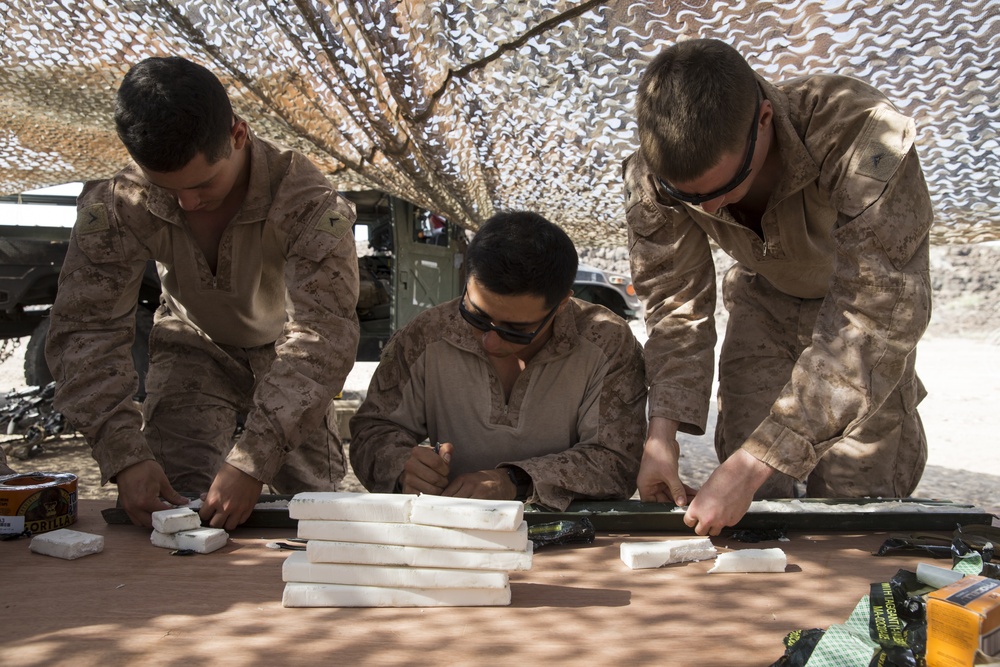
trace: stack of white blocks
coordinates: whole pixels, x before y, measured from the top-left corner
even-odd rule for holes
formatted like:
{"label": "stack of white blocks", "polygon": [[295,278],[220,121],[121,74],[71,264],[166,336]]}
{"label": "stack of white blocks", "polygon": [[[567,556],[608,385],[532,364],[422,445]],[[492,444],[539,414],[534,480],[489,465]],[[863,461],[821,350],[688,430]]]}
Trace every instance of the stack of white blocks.
{"label": "stack of white blocks", "polygon": [[521,502],[447,498],[442,496],[332,492],[298,493],[289,504],[289,517],[298,520],[298,537],[308,540],[306,551],[291,554],[283,564],[284,607],[382,607],[497,606],[511,604],[508,572],[531,568],[532,551]]}
{"label": "stack of white blocks", "polygon": [[151,535],[151,543],[158,547],[180,550],[189,550],[206,554],[225,546],[228,541],[228,533],[221,528],[201,527],[201,520],[198,513],[187,507],[152,512],[153,531]]}

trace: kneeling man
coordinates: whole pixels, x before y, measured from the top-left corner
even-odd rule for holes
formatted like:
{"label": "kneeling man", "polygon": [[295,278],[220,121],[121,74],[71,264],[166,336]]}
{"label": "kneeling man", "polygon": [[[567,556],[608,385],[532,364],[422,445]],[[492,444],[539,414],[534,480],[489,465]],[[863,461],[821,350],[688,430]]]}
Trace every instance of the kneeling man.
{"label": "kneeling man", "polygon": [[561,510],[575,499],[627,499],[634,493],[645,433],[646,390],[641,347],[626,322],[605,308],[571,298],[578,260],[572,241],[561,229],[533,212],[509,212],[492,217],[475,235],[466,254],[466,284],[461,297],[420,314],[388,342],[365,400],[351,423],[350,461],[361,482],[372,492],[424,493],[488,499],[519,499]]}

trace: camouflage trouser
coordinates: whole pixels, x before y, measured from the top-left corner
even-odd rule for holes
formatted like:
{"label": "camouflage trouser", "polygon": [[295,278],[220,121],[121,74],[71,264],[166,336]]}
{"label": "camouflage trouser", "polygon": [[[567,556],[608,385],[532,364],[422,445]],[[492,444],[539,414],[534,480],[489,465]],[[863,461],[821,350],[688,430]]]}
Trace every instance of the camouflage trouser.
{"label": "camouflage trouser", "polygon": [[[143,404],[144,430],[147,442],[175,490],[184,493],[206,492],[234,443],[233,437],[238,415],[246,415],[252,406],[254,390],[276,357],[273,344],[250,349],[217,345],[175,317],[160,311],[150,337],[150,363],[146,381],[147,396]],[[276,493],[292,494],[302,491],[332,491],[343,478],[346,464],[332,411],[314,434],[289,453],[274,479],[266,481]]]}
{"label": "camouflage trouser", "polygon": [[[730,269],[723,282],[723,293],[729,319],[720,359],[719,414],[715,439],[716,450],[721,462],[734,453],[768,415],[773,404],[791,376],[793,365],[809,343],[822,299],[800,299],[779,292],[763,277],[738,264]],[[926,439],[916,406],[926,394],[914,370],[915,354],[910,356],[902,379],[880,409],[856,428],[849,432],[824,454],[806,481],[806,494],[811,497],[906,497],[916,488],[926,461]],[[757,493],[758,498],[794,497],[795,479],[776,472]]]}

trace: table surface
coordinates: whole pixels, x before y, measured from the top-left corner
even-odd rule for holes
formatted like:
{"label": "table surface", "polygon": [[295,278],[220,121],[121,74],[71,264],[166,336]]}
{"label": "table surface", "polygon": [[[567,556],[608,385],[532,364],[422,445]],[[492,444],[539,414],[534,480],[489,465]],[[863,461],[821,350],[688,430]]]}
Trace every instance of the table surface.
{"label": "table surface", "polygon": [[915,553],[877,558],[872,555],[888,534],[792,533],[789,541],[742,544],[724,536],[712,539],[719,549],[781,546],[790,564],[782,574],[706,574],[712,562],[689,563],[648,570],[629,570],[618,556],[622,541],[656,541],[685,534],[599,533],[595,544],[548,547],[535,552],[531,571],[510,573],[512,604],[508,607],[442,608],[286,609],[281,606],[281,564],[289,552],[266,548],[266,542],[294,536],[294,530],[238,528],[227,546],[211,554],[180,558],[150,544],[148,530],[130,526],[107,526],[99,513],[108,501],[81,501],[79,519],[72,529],[105,535],[104,552],[70,561],[30,553],[27,539],[0,542],[3,640],[0,663],[14,665],[148,665],[215,664],[264,665],[332,664],[357,665],[541,665],[564,664],[708,666],[769,665],[783,653],[782,638],[791,630],[842,623],[873,582],[887,581],[899,568],[914,570],[919,562],[950,565]]}

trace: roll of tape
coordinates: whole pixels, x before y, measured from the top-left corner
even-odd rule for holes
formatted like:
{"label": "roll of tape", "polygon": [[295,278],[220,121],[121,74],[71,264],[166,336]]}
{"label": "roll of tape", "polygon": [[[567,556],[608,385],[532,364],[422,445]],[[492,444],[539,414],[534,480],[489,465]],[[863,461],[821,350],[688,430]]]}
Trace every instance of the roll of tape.
{"label": "roll of tape", "polygon": [[0,534],[19,534],[29,530],[33,535],[71,526],[77,519],[77,476],[69,473],[32,472],[23,474],[0,476]]}

